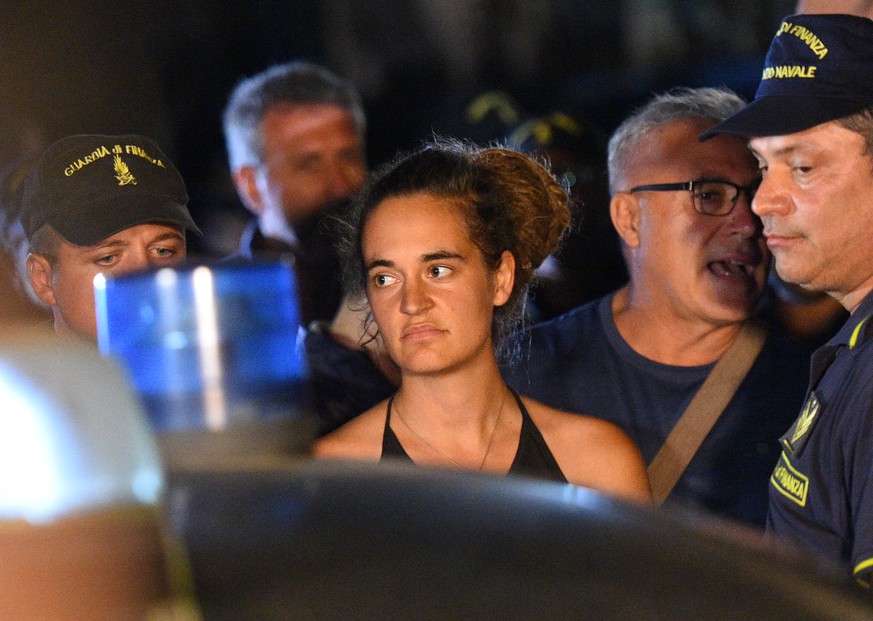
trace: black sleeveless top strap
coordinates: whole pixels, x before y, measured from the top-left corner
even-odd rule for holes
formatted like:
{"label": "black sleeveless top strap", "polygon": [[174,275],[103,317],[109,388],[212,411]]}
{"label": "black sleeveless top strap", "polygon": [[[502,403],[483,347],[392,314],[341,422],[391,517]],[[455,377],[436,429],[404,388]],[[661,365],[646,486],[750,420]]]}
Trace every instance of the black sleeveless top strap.
{"label": "black sleeveless top strap", "polygon": [[396,393],[389,398],[387,406],[387,412],[382,444],[381,461],[387,458],[402,459],[400,460],[412,461],[400,443],[390,426],[391,414],[393,404]]}
{"label": "black sleeveless top strap", "polygon": [[[514,475],[523,475],[546,479],[559,482],[568,482],[541,434],[531,418],[519,396],[514,390],[510,389],[522,416],[522,423],[517,452],[507,474]],[[412,461],[390,427],[391,413],[394,398],[393,394],[389,399],[387,406],[387,412],[383,438],[381,459],[397,459]]]}

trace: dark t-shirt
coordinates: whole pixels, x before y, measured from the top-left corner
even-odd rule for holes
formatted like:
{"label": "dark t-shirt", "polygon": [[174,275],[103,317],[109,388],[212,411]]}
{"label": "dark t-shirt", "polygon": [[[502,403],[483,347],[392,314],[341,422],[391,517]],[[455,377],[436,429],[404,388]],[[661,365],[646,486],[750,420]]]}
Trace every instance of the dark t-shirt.
{"label": "dark t-shirt", "polygon": [[[603,418],[623,428],[638,446],[649,464],[714,365],[682,367],[657,363],[638,354],[620,336],[612,316],[610,295],[531,328],[523,337],[523,360],[505,372],[508,383],[521,393],[556,408]],[[772,332],[754,365],[667,499],[763,527],[766,515],[768,478],[779,456],[778,440],[795,418],[803,399],[811,347]]]}

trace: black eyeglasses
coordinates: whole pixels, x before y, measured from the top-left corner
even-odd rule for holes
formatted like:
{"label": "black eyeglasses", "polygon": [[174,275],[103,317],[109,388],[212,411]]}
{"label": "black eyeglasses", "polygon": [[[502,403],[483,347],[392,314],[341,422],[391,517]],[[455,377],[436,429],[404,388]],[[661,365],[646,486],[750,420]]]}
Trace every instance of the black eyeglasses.
{"label": "black eyeglasses", "polygon": [[731,213],[741,193],[745,193],[750,203],[758,187],[758,182],[751,186],[740,186],[731,182],[721,181],[700,180],[681,183],[674,183],[656,184],[636,186],[626,191],[630,194],[645,191],[691,191],[693,198],[693,204],[696,211],[701,214],[712,216],[725,216]]}

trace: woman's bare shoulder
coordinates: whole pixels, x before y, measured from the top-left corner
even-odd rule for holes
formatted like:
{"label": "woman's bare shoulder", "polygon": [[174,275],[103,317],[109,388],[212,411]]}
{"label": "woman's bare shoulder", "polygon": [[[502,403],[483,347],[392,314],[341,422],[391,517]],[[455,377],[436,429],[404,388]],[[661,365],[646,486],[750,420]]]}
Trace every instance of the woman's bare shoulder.
{"label": "woman's bare shoulder", "polygon": [[580,441],[591,440],[623,443],[626,441],[630,442],[630,438],[616,425],[606,420],[578,413],[573,413],[556,409],[523,396],[523,401],[536,425],[544,435],[557,435],[564,441],[574,444]]}
{"label": "woman's bare shoulder", "polygon": [[382,443],[387,407],[387,401],[379,404],[361,414],[332,432],[317,440],[313,446],[312,451],[313,456],[320,458],[338,458],[372,460],[378,460],[381,456]]}
{"label": "woman's bare shoulder", "polygon": [[616,425],[608,421],[590,416],[562,411],[523,397],[525,405],[556,460],[570,482],[636,501],[649,502],[651,497],[644,461],[637,447],[628,435]]}

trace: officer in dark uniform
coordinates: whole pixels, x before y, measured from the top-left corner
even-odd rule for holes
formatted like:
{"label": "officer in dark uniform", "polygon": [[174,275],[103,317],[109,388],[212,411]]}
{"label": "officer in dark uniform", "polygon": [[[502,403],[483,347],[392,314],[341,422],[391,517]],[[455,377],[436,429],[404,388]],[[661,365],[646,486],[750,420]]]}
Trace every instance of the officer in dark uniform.
{"label": "officer in dark uniform", "polygon": [[750,137],[750,146],[758,159],[764,177],[753,202],[753,210],[760,216],[777,271],[784,280],[814,291],[825,291],[852,314],[838,333],[813,355],[809,391],[798,419],[781,439],[783,451],[771,478],[768,529],[779,537],[796,542],[826,559],[846,565],[859,583],[869,586],[873,565],[873,319],[873,73],[873,20],[851,15],[794,15],[784,19],[771,45],[755,101],[702,136],[726,133]]}

